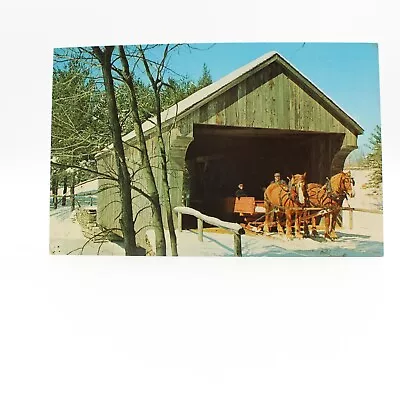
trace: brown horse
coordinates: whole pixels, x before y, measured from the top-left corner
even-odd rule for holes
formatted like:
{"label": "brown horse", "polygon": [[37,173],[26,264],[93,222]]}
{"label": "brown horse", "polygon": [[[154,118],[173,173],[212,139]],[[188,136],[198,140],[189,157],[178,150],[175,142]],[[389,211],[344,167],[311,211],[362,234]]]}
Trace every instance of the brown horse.
{"label": "brown horse", "polygon": [[[307,186],[307,192],[309,203],[311,207],[322,208],[325,210],[324,219],[325,217],[325,233],[324,237],[328,239],[336,239],[337,235],[335,231],[336,222],[342,205],[345,198],[355,196],[355,188],[354,190],[355,181],[351,176],[351,172],[345,172],[343,171],[331,177],[325,185],[310,183]],[[317,237],[316,222],[316,216],[311,214],[312,228],[312,234]],[[308,225],[305,221],[304,231],[308,231]]]}
{"label": "brown horse", "polygon": [[264,233],[270,232],[271,218],[275,208],[277,211],[277,229],[280,234],[284,233],[282,221],[284,216],[286,219],[286,234],[287,238],[292,238],[292,217],[294,214],[295,224],[295,236],[300,239],[302,236],[300,232],[300,217],[303,212],[299,208],[305,207],[307,202],[306,179],[306,173],[302,174],[292,175],[288,185],[285,185],[277,183],[272,183],[264,190],[264,202],[266,213],[265,212]]}

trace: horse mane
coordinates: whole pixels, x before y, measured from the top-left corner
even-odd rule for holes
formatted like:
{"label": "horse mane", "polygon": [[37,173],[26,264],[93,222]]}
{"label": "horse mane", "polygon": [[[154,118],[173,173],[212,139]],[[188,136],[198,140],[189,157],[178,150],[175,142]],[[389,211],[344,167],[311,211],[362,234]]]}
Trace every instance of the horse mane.
{"label": "horse mane", "polygon": [[331,177],[329,181],[330,183],[332,193],[333,192],[339,192],[340,185],[341,179],[344,175],[349,175],[351,178],[351,174],[350,172],[340,171],[340,172]]}
{"label": "horse mane", "polygon": [[[296,186],[299,182],[303,181],[305,186],[304,195],[306,203],[308,201],[307,184],[306,173],[303,174],[294,174],[289,180],[288,191],[290,195],[291,199],[293,199],[293,193],[295,197],[296,195]],[[294,194],[293,192],[294,189]]]}

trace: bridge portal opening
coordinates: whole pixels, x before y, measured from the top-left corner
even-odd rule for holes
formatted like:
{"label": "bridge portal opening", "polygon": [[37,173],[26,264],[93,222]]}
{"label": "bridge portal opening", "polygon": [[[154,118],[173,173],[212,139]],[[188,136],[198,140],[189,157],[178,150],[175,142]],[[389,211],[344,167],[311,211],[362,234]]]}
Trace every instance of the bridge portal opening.
{"label": "bridge portal opening", "polygon": [[194,141],[190,144],[186,154],[187,180],[188,193],[187,205],[209,215],[221,218],[228,218],[223,208],[225,198],[234,196],[238,184],[243,183],[247,195],[263,200],[263,190],[273,179],[274,172],[279,171],[283,180],[292,174],[307,172],[309,181],[323,183],[326,176],[330,175],[331,164],[335,155],[339,150],[343,142],[344,134],[317,132],[310,132],[270,129],[231,127],[199,124],[194,126]]}

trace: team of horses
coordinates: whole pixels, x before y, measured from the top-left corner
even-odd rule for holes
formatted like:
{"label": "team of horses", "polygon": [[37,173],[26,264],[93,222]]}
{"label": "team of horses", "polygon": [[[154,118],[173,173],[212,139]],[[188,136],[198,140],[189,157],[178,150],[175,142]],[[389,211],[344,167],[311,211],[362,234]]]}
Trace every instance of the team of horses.
{"label": "team of horses", "polygon": [[[288,183],[271,183],[264,191],[265,218],[264,227],[264,233],[266,234],[271,231],[272,220],[275,213],[278,233],[282,234],[286,233],[286,237],[293,238],[292,227],[294,219],[295,237],[302,238],[301,227],[303,223],[303,228],[304,236],[309,236],[309,220],[311,220],[311,234],[317,237],[316,221],[317,217],[322,216],[325,221],[325,229],[324,238],[332,240],[338,238],[335,230],[337,218],[340,212],[344,199],[355,197],[355,182],[350,172],[342,171],[333,176],[323,185],[316,183],[308,183],[306,173],[292,175]],[[285,233],[284,229],[284,224],[286,229]]]}

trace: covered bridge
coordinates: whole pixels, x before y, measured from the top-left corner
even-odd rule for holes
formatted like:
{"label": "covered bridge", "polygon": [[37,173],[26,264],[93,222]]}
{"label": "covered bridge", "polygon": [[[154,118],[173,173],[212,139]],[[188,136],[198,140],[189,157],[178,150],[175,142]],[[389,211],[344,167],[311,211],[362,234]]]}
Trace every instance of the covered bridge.
{"label": "covered bridge", "polygon": [[[169,179],[173,206],[184,204],[214,216],[219,216],[221,200],[233,194],[239,182],[243,182],[248,195],[262,200],[262,188],[272,180],[274,171],[280,171],[283,178],[291,174],[307,172],[309,181],[323,183],[326,176],[331,176],[342,169],[347,155],[357,147],[357,136],[363,132],[361,126],[277,52],[270,52],[188,97],[162,113],[163,129],[166,140],[169,168]],[[119,227],[120,205],[118,201],[118,188],[109,186],[109,181],[100,178],[98,201],[98,224],[106,228]],[[135,143],[135,132],[124,135],[127,156],[130,166],[137,171],[134,181],[142,185],[139,153],[131,145]],[[137,215],[136,230],[147,226],[151,220],[151,212],[145,199],[134,193],[133,210]],[[143,124],[152,163],[156,167],[159,162],[157,154],[154,122],[148,121]],[[110,170],[113,164],[113,154],[109,149],[98,155],[98,167],[100,171]],[[156,181],[160,186],[161,180],[159,170],[155,168]]]}

